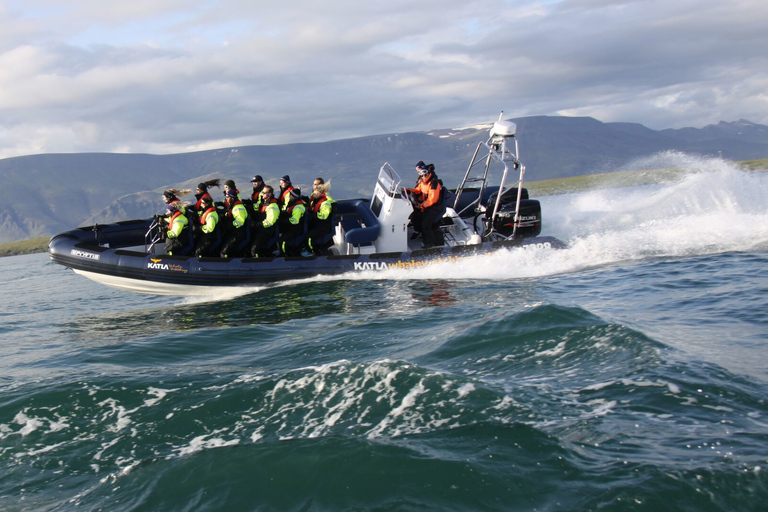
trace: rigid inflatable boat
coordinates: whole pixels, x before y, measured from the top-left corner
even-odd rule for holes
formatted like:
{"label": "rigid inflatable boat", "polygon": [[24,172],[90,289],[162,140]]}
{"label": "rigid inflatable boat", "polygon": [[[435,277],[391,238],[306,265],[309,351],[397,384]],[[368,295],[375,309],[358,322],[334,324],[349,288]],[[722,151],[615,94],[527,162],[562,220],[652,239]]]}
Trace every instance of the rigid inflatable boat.
{"label": "rigid inflatable boat", "polygon": [[[221,288],[261,286],[280,281],[394,268],[406,268],[512,248],[562,248],[565,244],[553,237],[540,235],[542,218],[539,201],[529,198],[523,182],[526,167],[519,161],[515,123],[501,119],[493,125],[488,141],[479,142],[471,162],[459,186],[449,194],[444,204],[445,212],[438,225],[444,240],[444,246],[422,249],[422,241],[414,236],[408,219],[413,210],[412,198],[395,170],[387,162],[380,168],[371,199],[336,200],[333,216],[333,241],[327,255],[315,256],[240,258],[196,257],[188,255],[164,254],[160,238],[162,229],[156,218],[82,227],[53,236],[48,247],[51,260],[95,281],[121,290],[162,295],[207,295]],[[512,175],[518,176],[515,183],[506,183]],[[189,247],[186,253],[191,252],[192,238],[189,234]],[[491,182],[498,177],[498,186]]]}

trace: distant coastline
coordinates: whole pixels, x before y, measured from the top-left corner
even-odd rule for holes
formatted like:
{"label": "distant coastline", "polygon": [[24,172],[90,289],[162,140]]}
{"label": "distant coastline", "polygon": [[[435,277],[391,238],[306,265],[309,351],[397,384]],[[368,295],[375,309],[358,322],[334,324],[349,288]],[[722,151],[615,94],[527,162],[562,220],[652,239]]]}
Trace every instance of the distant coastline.
{"label": "distant coastline", "polygon": [[36,238],[0,244],[0,257],[39,253],[46,252],[50,237],[39,237],[41,238]]}
{"label": "distant coastline", "polygon": [[[679,169],[655,169],[653,170],[623,171],[556,179],[526,182],[526,187],[536,196],[556,195],[600,188],[618,188],[670,181],[677,179],[687,171]],[[29,254],[42,253],[47,251],[49,236],[0,244],[0,257]],[[749,170],[758,171],[768,171],[768,158],[764,159],[750,160],[739,162],[741,166]]]}

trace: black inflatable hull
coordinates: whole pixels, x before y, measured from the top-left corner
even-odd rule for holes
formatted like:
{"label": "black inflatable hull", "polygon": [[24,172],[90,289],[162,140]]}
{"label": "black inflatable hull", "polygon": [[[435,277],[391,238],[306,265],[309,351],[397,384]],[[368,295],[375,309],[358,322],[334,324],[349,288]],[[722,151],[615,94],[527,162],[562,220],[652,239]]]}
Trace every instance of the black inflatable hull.
{"label": "black inflatable hull", "polygon": [[554,237],[540,237],[394,253],[363,254],[299,257],[249,258],[198,258],[191,256],[174,256],[162,254],[146,254],[143,250],[143,239],[152,221],[148,219],[76,229],[54,236],[48,245],[51,260],[105,285],[136,292],[169,295],[194,295],[212,293],[218,288],[263,286],[281,281],[302,279],[320,275],[339,275],[347,273],[412,267],[440,260],[486,253],[506,248],[561,248],[565,245]]}

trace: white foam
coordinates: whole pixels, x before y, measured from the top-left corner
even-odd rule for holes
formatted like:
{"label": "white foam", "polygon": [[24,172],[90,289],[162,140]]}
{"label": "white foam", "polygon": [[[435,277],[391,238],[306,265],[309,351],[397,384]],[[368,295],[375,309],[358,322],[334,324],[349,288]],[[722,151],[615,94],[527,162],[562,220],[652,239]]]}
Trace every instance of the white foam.
{"label": "white foam", "polygon": [[156,398],[146,399],[144,401],[144,406],[149,407],[156,405],[159,401],[160,402],[168,393],[176,391],[179,389],[165,389],[150,387],[147,392],[150,395],[154,396]]}
{"label": "white foam", "polygon": [[221,432],[217,431],[210,434],[202,435],[193,438],[188,445],[178,449],[178,455],[181,456],[189,455],[203,450],[237,445],[241,441],[238,439],[224,440],[223,438],[215,437],[210,437]]}
{"label": "white foam", "polygon": [[36,418],[29,417],[23,412],[18,412],[14,418],[14,421],[18,424],[22,426],[19,432],[23,437],[35,431],[43,425],[42,421]]}
{"label": "white foam", "polygon": [[457,391],[459,398],[463,398],[465,397],[476,389],[474,384],[470,383],[464,383]]}
{"label": "white foam", "polygon": [[727,252],[752,250],[768,246],[768,203],[763,196],[768,187],[768,172],[749,172],[728,161],[693,157],[679,153],[664,153],[634,165],[653,165],[660,168],[678,167],[678,181],[638,186],[595,190],[539,198],[542,204],[543,220],[542,235],[552,235],[566,242],[568,247],[562,250],[534,249],[514,249],[406,269],[397,268],[348,274],[344,278],[362,280],[382,279],[389,280],[427,279],[431,280],[522,279],[567,273],[616,263],[661,257],[686,257]]}

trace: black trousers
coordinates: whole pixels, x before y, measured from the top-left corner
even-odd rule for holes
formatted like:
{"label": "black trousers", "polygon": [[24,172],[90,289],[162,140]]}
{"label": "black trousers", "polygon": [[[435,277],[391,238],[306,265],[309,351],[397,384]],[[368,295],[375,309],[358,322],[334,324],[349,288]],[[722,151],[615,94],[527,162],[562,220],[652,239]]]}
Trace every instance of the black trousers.
{"label": "black trousers", "polygon": [[246,234],[245,227],[235,228],[233,227],[224,234],[224,240],[220,250],[220,257],[236,257],[240,255],[237,252],[238,245],[245,239]]}
{"label": "black trousers", "polygon": [[313,254],[318,255],[322,255],[326,254],[333,243],[333,227],[329,219],[328,221],[318,221],[310,224],[308,233],[307,234],[307,245]]}
{"label": "black trousers", "polygon": [[303,218],[300,223],[296,225],[286,222],[281,223],[279,241],[279,250],[286,256],[299,256],[301,253],[303,245],[305,241],[304,233]]}
{"label": "black trousers", "polygon": [[255,257],[263,257],[273,255],[276,243],[268,244],[275,236],[276,232],[275,227],[265,228],[262,226],[257,226],[252,232],[252,242],[249,249],[250,256]]}
{"label": "black trousers", "polygon": [[[179,253],[184,247],[184,245],[178,237],[176,238],[167,238],[165,245],[165,253],[168,254]],[[183,230],[180,235],[180,237],[187,238],[188,234],[186,230]]]}
{"label": "black trousers", "polygon": [[196,257],[207,256],[210,250],[216,242],[217,236],[215,231],[212,233],[203,233],[201,231],[196,243],[196,247],[195,254]]}
{"label": "black trousers", "polygon": [[438,205],[434,205],[420,212],[421,230],[426,248],[444,245],[444,240],[438,224],[442,214],[442,208]]}

